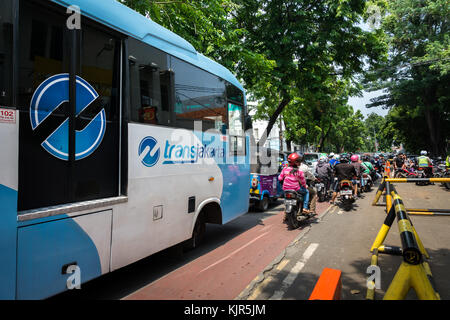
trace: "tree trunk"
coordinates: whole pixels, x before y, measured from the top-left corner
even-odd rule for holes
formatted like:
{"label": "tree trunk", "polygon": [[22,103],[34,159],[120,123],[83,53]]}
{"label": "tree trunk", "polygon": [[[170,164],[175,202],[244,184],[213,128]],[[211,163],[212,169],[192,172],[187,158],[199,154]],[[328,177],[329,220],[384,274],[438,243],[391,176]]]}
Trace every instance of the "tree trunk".
{"label": "tree trunk", "polygon": [[286,142],[287,148],[287,150],[290,154],[292,151],[292,140],[287,140]]}
{"label": "tree trunk", "polygon": [[259,151],[261,147],[263,147],[278,117],[281,113],[286,105],[290,102],[291,98],[283,98],[283,99],[280,103],[275,111],[271,116],[269,120],[268,124],[261,138],[258,142],[257,146]]}
{"label": "tree trunk", "polygon": [[428,107],[425,107],[425,116],[427,123],[431,145],[431,156],[435,156],[439,155],[440,151],[439,144],[439,135],[440,135],[438,130],[440,127],[440,123],[439,115],[436,116],[436,112],[432,111],[430,106],[426,106]]}
{"label": "tree trunk", "polygon": [[328,136],[329,132],[331,131],[332,123],[331,121],[325,134],[324,135],[322,130],[322,132],[320,140],[319,139],[319,144],[317,152],[323,152],[323,145],[325,141]]}

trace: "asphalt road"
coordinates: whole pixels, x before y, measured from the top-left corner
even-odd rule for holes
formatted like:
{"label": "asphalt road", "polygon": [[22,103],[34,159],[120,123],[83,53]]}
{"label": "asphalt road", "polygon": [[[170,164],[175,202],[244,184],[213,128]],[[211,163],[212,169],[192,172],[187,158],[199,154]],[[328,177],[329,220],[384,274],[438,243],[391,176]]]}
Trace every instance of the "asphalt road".
{"label": "asphalt road", "polygon": [[[366,282],[368,276],[366,272],[371,260],[370,249],[386,217],[384,207],[371,206],[376,190],[363,194],[365,197],[356,201],[353,211],[345,211],[334,205],[321,220],[309,230],[304,230],[297,240],[289,246],[285,257],[280,261],[276,261],[271,265],[240,294],[239,299],[246,300],[304,300],[308,299],[324,267],[342,270],[342,283],[341,300],[365,300],[367,291]],[[450,216],[422,216],[410,215],[412,222],[430,257],[429,262],[437,290],[443,300],[450,300],[450,275],[448,267],[450,263]],[[396,184],[396,188],[407,208],[427,208],[450,209],[450,192],[438,184],[427,186],[417,186],[413,184]],[[376,290],[376,300],[382,299],[402,260],[399,256],[379,255],[379,264],[381,271],[381,289]],[[401,242],[396,221],[395,220],[383,244],[401,246]],[[410,290],[406,299],[417,299],[414,290]]]}
{"label": "asphalt road", "polygon": [[[338,206],[329,207],[328,203],[318,203],[318,216],[296,230],[289,230],[282,221],[284,206],[279,202],[263,213],[253,210],[224,226],[208,225],[205,244],[190,252],[182,252],[179,246],[171,248],[82,285],[81,290],[73,290],[51,298],[57,300],[77,299],[136,300],[307,300],[324,267],[342,270],[342,285],[341,300],[364,300],[366,295],[367,268],[370,264],[370,249],[386,216],[384,208],[371,206],[375,193],[375,189],[356,202],[352,211],[346,212]],[[450,299],[450,274],[447,269],[450,262],[450,217],[436,216],[410,216],[425,247],[431,256],[430,263],[437,289],[443,299]],[[450,193],[438,184],[433,186],[418,186],[397,183],[396,187],[407,208],[450,208]],[[376,299],[382,298],[401,262],[401,257],[383,255],[378,259],[381,270],[381,289],[377,290]],[[401,245],[397,225],[395,221],[385,241],[386,245]],[[412,291],[407,299],[416,299]]]}

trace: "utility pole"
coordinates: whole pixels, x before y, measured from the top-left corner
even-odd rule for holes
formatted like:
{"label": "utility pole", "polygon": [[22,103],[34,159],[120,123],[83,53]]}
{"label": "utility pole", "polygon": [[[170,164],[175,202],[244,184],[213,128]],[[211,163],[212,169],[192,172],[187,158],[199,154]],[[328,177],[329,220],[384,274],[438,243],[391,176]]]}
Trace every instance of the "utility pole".
{"label": "utility pole", "polygon": [[280,113],[280,118],[279,135],[280,144],[279,151],[282,152],[283,152],[283,135],[282,122],[283,124],[282,120],[282,116]]}
{"label": "utility pole", "polygon": [[375,143],[375,152],[378,153],[378,143],[376,138],[375,129],[373,128]]}

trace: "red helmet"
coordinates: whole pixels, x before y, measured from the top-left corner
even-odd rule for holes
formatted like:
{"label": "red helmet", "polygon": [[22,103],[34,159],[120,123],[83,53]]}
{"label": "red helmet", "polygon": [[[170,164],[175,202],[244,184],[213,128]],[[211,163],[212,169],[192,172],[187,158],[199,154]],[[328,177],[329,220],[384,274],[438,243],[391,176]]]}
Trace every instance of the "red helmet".
{"label": "red helmet", "polygon": [[297,162],[300,162],[300,155],[296,153],[291,153],[288,157],[288,161],[290,165],[294,165],[296,161]]}
{"label": "red helmet", "polygon": [[351,157],[351,161],[354,162],[358,161],[359,159],[360,158],[356,155],[352,155]]}

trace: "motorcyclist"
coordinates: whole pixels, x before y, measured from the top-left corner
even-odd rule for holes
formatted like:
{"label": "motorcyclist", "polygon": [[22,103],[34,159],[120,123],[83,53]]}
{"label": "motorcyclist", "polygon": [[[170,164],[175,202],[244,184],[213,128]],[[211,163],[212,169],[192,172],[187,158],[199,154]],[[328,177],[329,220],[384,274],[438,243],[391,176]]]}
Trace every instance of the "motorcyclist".
{"label": "motorcyclist", "polygon": [[417,158],[418,166],[419,168],[423,168],[425,174],[428,178],[432,177],[432,162],[428,156],[427,155],[427,151],[423,150],[422,150],[420,154],[422,155]]}
{"label": "motorcyclist", "polygon": [[329,154],[328,153],[327,161],[329,164],[330,162],[333,158],[335,154],[332,152]]}
{"label": "motorcyclist", "polygon": [[361,165],[362,165],[363,172],[370,175],[374,181],[382,176],[375,171],[375,170],[372,164],[369,160],[369,157],[367,156],[363,156]]}
{"label": "motorcyclist", "polygon": [[326,162],[327,158],[322,156],[319,160],[315,170],[315,176],[317,177],[324,183],[325,187],[325,191],[328,192],[332,177],[333,172],[332,171],[330,164]]}
{"label": "motorcyclist", "polygon": [[334,204],[337,194],[338,190],[339,192],[340,181],[345,180],[352,180],[355,175],[356,177],[357,173],[355,167],[349,163],[348,164],[349,160],[346,156],[341,156],[340,161],[340,163],[335,166],[334,170],[334,174],[337,179],[337,181],[334,186],[334,190],[330,204]]}
{"label": "motorcyclist", "polygon": [[371,162],[375,169],[377,174],[377,176],[381,177],[382,169],[382,165],[380,159],[378,155],[375,155],[372,160]]}
{"label": "motorcyclist", "polygon": [[394,174],[403,169],[405,169],[405,160],[404,156],[402,152],[401,152],[396,156],[394,158],[394,162],[393,160],[394,168]]}
{"label": "motorcyclist", "polygon": [[310,200],[310,204],[309,207],[310,211],[314,214],[316,210],[317,196],[317,192],[315,188],[313,187],[312,182],[316,181],[316,179],[307,164],[304,163],[304,155],[301,153],[299,153],[300,159],[300,164],[299,168],[304,174],[307,181],[308,188]]}
{"label": "motorcyclist", "polygon": [[359,163],[359,159],[358,155],[352,155],[350,159],[351,159],[351,165],[354,166],[357,174],[356,175],[356,179],[352,180],[354,191],[355,198],[357,198],[358,192],[357,193],[358,190],[357,179],[360,180],[361,186],[362,189],[364,186],[364,181],[362,178],[362,169],[360,161]]}
{"label": "motorcyclist", "polygon": [[333,158],[331,159],[330,159],[329,163],[331,168],[334,169],[335,165],[339,163],[339,161],[338,156],[333,153],[332,153],[329,155],[333,154]]}
{"label": "motorcyclist", "polygon": [[303,171],[300,170],[300,156],[296,153],[291,153],[288,157],[288,161],[289,165],[283,168],[280,175],[278,176],[279,181],[283,181],[283,191],[290,190],[294,190],[304,195],[303,212],[307,214],[311,212],[308,208],[309,208],[309,192],[306,184],[306,180]]}

